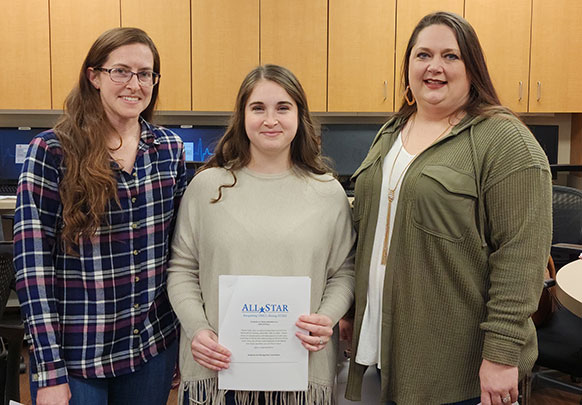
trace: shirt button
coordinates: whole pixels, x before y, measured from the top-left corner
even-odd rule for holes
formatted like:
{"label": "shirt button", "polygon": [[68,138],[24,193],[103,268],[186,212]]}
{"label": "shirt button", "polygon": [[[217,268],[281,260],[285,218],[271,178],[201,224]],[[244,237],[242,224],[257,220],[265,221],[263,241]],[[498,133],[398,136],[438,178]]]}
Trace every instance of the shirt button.
{"label": "shirt button", "polygon": [[134,329],[133,332],[134,335],[138,335],[139,334],[139,330],[138,329]]}
{"label": "shirt button", "polygon": [[133,197],[132,199],[131,197],[131,202],[134,203],[135,203],[137,199],[135,198],[137,197]]}
{"label": "shirt button", "polygon": [[131,226],[133,229],[137,229],[138,225],[136,223],[132,223]]}
{"label": "shirt button", "polygon": [[139,254],[139,251],[138,250],[134,250],[133,253],[134,257],[135,256]]}
{"label": "shirt button", "polygon": [[139,276],[136,276],[134,280],[136,281],[134,282],[139,282],[140,280]]}
{"label": "shirt button", "polygon": [[138,309],[139,308],[139,304],[135,303],[137,304],[134,304],[133,308],[134,306],[134,309]]}
{"label": "shirt button", "polygon": [[138,173],[137,175],[137,172],[134,171],[133,176],[136,177],[137,177]]}

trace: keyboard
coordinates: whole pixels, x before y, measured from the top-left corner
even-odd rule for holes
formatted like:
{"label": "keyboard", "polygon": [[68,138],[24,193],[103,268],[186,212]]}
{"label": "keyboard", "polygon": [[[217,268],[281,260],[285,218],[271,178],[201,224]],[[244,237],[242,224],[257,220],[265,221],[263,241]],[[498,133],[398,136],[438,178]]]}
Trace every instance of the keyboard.
{"label": "keyboard", "polygon": [[16,196],[17,188],[17,184],[0,184],[0,195],[7,196]]}

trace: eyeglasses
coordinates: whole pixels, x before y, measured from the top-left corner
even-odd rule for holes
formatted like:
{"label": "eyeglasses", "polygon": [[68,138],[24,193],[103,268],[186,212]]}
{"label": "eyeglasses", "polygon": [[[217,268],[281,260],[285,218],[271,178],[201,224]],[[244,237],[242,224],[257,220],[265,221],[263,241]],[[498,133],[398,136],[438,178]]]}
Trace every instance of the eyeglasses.
{"label": "eyeglasses", "polygon": [[95,67],[92,69],[99,71],[108,73],[112,81],[118,83],[128,83],[132,79],[133,75],[137,76],[138,80],[141,85],[150,86],[155,86],[159,81],[161,75],[155,72],[149,70],[134,72],[124,68],[109,68]]}

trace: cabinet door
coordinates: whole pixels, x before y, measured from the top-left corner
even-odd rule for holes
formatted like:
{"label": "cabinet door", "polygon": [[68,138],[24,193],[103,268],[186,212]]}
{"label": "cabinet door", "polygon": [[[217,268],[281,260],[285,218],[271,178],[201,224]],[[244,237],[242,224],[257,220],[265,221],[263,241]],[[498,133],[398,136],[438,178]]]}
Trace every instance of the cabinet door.
{"label": "cabinet door", "polygon": [[329,7],[328,111],[341,112],[382,112],[393,111],[394,75],[394,60],[395,0],[378,1],[372,0],[364,0],[356,2],[349,0],[330,0]]}
{"label": "cabinet door", "polygon": [[407,0],[397,2],[396,38],[395,89],[394,106],[396,111],[400,108],[403,97],[404,87],[402,77],[402,61],[408,41],[414,28],[422,17],[430,13],[437,11],[446,11],[453,12],[459,15],[463,15],[464,5],[464,0]]}
{"label": "cabinet door", "polygon": [[295,0],[291,1],[269,0],[262,0],[260,14],[261,27],[260,32],[261,64],[273,63],[287,67],[297,76],[306,92],[311,111],[326,111],[327,73],[327,0]]}
{"label": "cabinet door", "polygon": [[52,84],[52,109],[62,109],[65,98],[78,82],[81,66],[91,46],[98,36],[108,29],[120,26],[120,11],[119,0],[80,1],[76,0],[50,0],[50,7]]}
{"label": "cabinet door", "polygon": [[533,0],[531,62],[529,112],[582,112],[582,76],[581,72],[582,58],[580,51],[582,47],[582,1],[578,0]]}
{"label": "cabinet door", "polygon": [[4,57],[0,67],[0,109],[51,109],[50,88],[49,21],[47,0],[31,0],[22,2],[16,1],[2,1],[2,10],[0,16],[0,21],[2,25],[2,33],[0,37],[0,48]]}
{"label": "cabinet door", "polygon": [[487,65],[495,87],[501,100],[502,104],[517,112],[527,112],[529,68],[530,32],[531,24],[531,0],[465,0],[465,16],[476,31],[485,54]]}
{"label": "cabinet door", "polygon": [[197,111],[232,111],[238,90],[243,79],[250,70],[259,64],[259,0],[232,1],[228,0],[192,0],[192,89],[193,109]]}
{"label": "cabinet door", "polygon": [[161,70],[160,89],[157,108],[161,110],[191,110],[190,41],[190,0],[176,0],[165,2],[157,0],[121,0],[121,26],[126,27],[138,27],[147,32],[154,42],[160,54],[161,62]]}

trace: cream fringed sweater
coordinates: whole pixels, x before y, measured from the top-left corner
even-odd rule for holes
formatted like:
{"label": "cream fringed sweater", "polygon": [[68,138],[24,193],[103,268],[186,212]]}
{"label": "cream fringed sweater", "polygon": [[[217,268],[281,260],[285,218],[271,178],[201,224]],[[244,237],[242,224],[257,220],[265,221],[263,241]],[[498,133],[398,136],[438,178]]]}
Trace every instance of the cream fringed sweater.
{"label": "cream fringed sweater", "polygon": [[[222,404],[224,392],[217,391],[217,374],[194,361],[190,347],[192,339],[203,328],[217,331],[218,309],[218,276],[222,274],[306,276],[311,277],[311,311],[329,316],[335,324],[348,310],[354,298],[353,249],[355,238],[348,201],[340,184],[329,176],[300,176],[291,171],[275,175],[263,175],[244,169],[236,172],[237,184],[232,188],[223,188],[221,200],[213,205],[210,200],[218,196],[218,186],[233,183],[233,176],[222,168],[212,168],[199,173],[190,184],[180,206],[172,247],[172,257],[168,274],[168,291],[171,303],[182,325],[179,361],[182,381],[179,401],[181,405],[183,392],[188,389],[190,399],[209,404]],[[307,392],[285,393],[287,404],[295,399],[304,404],[332,404],[336,362],[337,340],[336,335],[322,351],[309,354],[309,388]],[[237,393],[238,403],[250,404],[256,393]]]}

